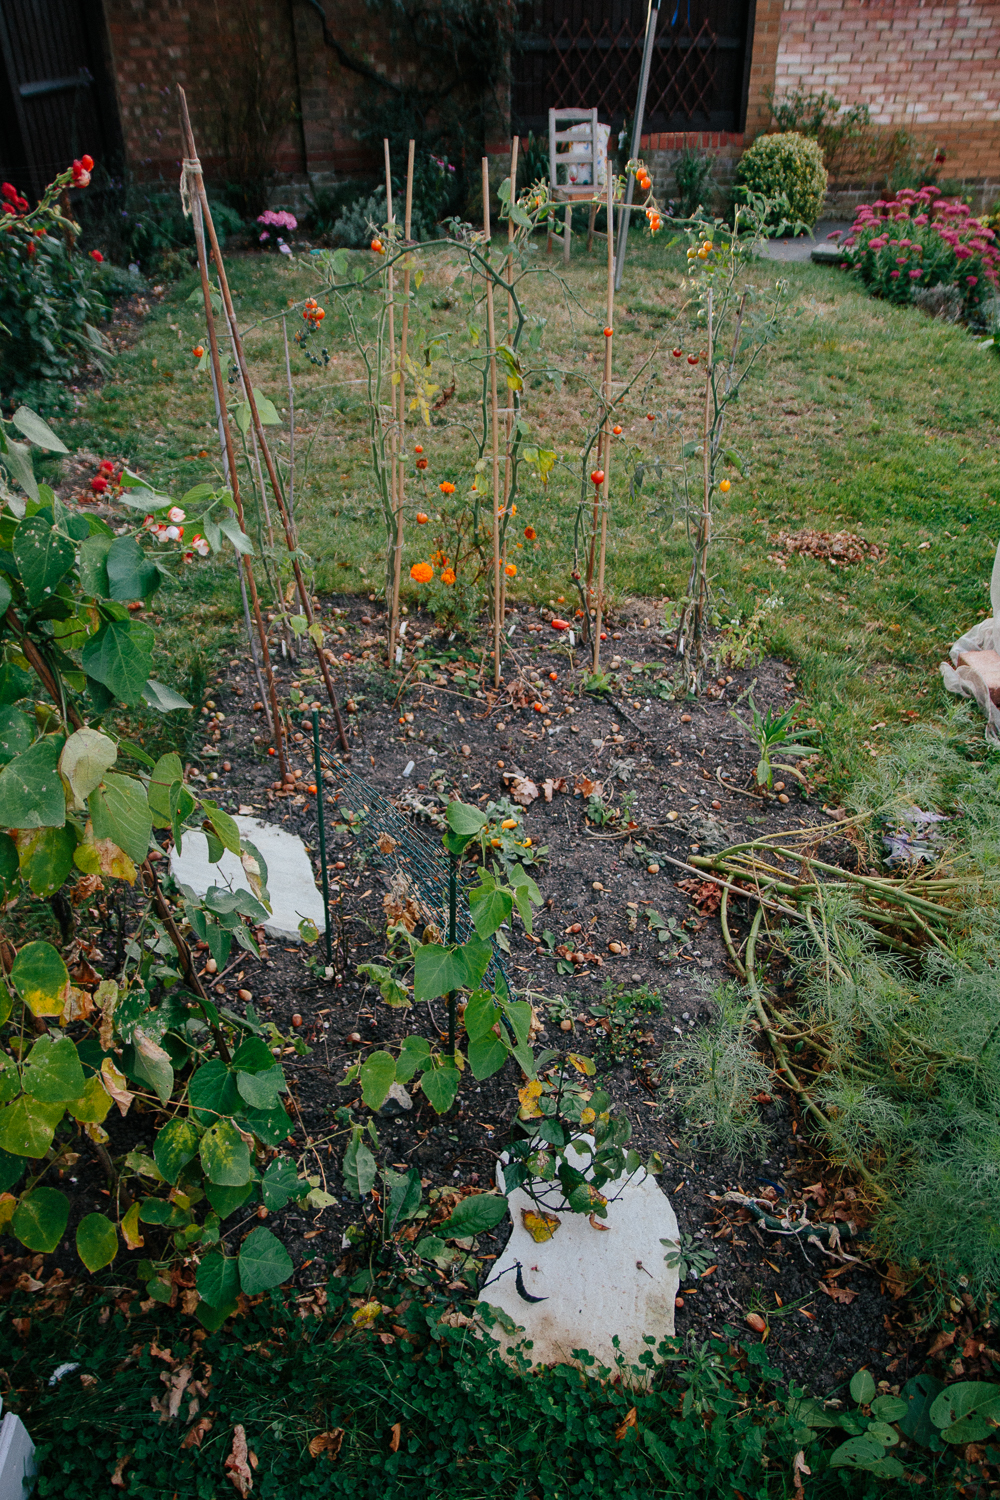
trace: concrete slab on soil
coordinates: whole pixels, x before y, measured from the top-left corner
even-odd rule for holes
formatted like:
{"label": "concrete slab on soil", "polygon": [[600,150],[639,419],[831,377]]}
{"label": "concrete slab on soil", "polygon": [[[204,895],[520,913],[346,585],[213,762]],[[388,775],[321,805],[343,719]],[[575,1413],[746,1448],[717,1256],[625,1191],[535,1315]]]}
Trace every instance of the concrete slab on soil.
{"label": "concrete slab on soil", "polygon": [[[312,921],[320,931],[324,930],[325,920],[322,896],[315,883],[311,860],[301,839],[287,830],[248,816],[237,816],[235,820],[242,837],[250,841],[263,857],[267,868],[267,885],[273,913],[262,926],[269,936],[285,942],[300,943],[299,922],[304,918]],[[238,857],[226,850],[216,864],[209,863],[207,838],[202,832],[184,833],[182,853],[170,853],[170,873],[177,882],[190,886],[200,897],[212,886],[250,891],[251,887]]]}
{"label": "concrete slab on soil", "polygon": [[[528,1194],[518,1188],[508,1196],[514,1229],[481,1294],[479,1299],[501,1309],[521,1327],[533,1345],[530,1356],[534,1364],[577,1363],[572,1351],[586,1349],[601,1363],[614,1371],[618,1355],[624,1356],[627,1380],[636,1380],[628,1371],[645,1351],[674,1333],[678,1270],[666,1267],[661,1239],[678,1241],[678,1225],[672,1206],[654,1179],[641,1168],[631,1180],[624,1177],[603,1189],[610,1200],[603,1230],[594,1228],[586,1215],[563,1213],[553,1238],[538,1244],[523,1225],[522,1211],[538,1211]],[[518,1293],[514,1273],[519,1262],[526,1292],[545,1301],[526,1303]],[[654,1345],[643,1342],[646,1335],[654,1337]]]}
{"label": "concrete slab on soil", "polygon": [[0,1500],[25,1500],[34,1491],[34,1480],[37,1473],[34,1445],[19,1416],[9,1412],[0,1422]]}
{"label": "concrete slab on soil", "polygon": [[830,234],[837,231],[843,236],[849,232],[850,223],[834,220],[820,220],[816,225],[812,235],[806,234],[794,238],[772,239],[765,242],[761,247],[760,254],[762,258],[785,262],[807,261],[811,258],[813,250],[825,245]]}

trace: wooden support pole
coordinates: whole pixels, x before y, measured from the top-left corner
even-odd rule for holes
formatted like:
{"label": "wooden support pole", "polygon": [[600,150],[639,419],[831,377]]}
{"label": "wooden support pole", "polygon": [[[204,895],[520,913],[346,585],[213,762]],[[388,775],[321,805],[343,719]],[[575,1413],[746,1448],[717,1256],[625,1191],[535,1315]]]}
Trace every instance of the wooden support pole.
{"label": "wooden support pole", "polygon": [[[601,487],[600,528],[593,656],[594,672],[599,668],[606,552],[608,503],[610,474],[611,433],[613,414],[612,370],[613,332],[609,332],[605,339],[605,359],[602,391],[605,409],[603,429],[603,464],[604,476]],[[613,330],[615,279],[615,257],[613,227],[613,174],[608,170],[606,176],[607,251],[607,296],[606,313],[608,330]]]}
{"label": "wooden support pole", "polygon": [[[400,357],[398,375],[398,415],[395,426],[398,469],[396,480],[396,497],[393,596],[398,621],[402,558],[404,539],[404,514],[406,463],[405,443],[406,389],[406,371],[411,271],[408,254],[404,259],[403,284],[403,304],[400,341]],[[411,234],[413,178],[415,143],[412,139],[409,143],[404,219],[404,242],[408,244]]]}
{"label": "wooden support pole", "polygon": [[[182,111],[187,157],[185,175],[194,192],[192,207],[195,235],[214,382],[219,393],[219,423],[224,444],[228,480],[241,530],[246,530],[232,435],[225,401],[217,334],[212,306],[203,218],[204,184],[190,129],[184,95],[181,89]],[[280,712],[265,628],[261,613],[252,565],[249,556],[241,559],[266,678],[272,718],[272,735],[282,780],[288,771]]]}
{"label": "wooden support pole", "polygon": [[[301,571],[296,542],[281,488],[261,421],[245,357],[225,269],[199,165],[198,173],[192,173],[210,243],[239,368],[246,391],[253,426],[267,472],[272,492],[282,520],[286,543],[302,608],[310,627],[314,624],[313,606]],[[350,749],[321,640],[314,637],[310,628],[310,635],[335,718],[342,750],[349,757]],[[189,160],[197,159],[184,89],[178,86],[182,109],[185,139]]]}
{"label": "wooden support pole", "polygon": [[[388,303],[389,368],[390,382],[389,404],[391,413],[389,438],[390,446],[390,504],[395,525],[393,551],[387,575],[388,613],[387,662],[390,672],[394,667],[399,614],[399,599],[401,552],[398,536],[398,518],[399,514],[398,491],[397,436],[395,416],[395,389],[396,361],[394,314],[394,272],[390,263],[387,272],[385,295]],[[388,251],[391,257],[394,238],[390,149],[388,138],[383,138],[387,211],[389,231]]]}
{"label": "wooden support pole", "polygon": [[[500,547],[500,517],[501,495],[499,469],[499,422],[496,359],[496,338],[493,279],[488,273],[486,287],[487,323],[489,354],[491,464],[492,474],[493,604],[493,632],[494,686],[500,686],[500,648],[503,606],[501,580],[502,574]],[[484,250],[486,257],[490,258],[491,236],[489,197],[489,160],[485,155],[482,159],[482,175]]]}
{"label": "wooden support pole", "polygon": [[[509,390],[508,399],[509,403],[506,413],[506,442],[504,484],[504,532],[501,562],[501,623],[505,622],[506,610],[507,586],[505,569],[507,557],[506,531],[511,519],[506,513],[510,500],[512,480],[512,442],[513,426],[519,404],[517,393]],[[519,136],[515,135],[511,143],[510,174],[510,207],[516,200],[516,184],[519,148]],[[513,244],[515,227],[513,217],[508,215],[508,250],[505,275],[509,288],[513,281]],[[513,294],[508,290],[507,301],[507,336],[510,343],[514,326],[515,308]]]}

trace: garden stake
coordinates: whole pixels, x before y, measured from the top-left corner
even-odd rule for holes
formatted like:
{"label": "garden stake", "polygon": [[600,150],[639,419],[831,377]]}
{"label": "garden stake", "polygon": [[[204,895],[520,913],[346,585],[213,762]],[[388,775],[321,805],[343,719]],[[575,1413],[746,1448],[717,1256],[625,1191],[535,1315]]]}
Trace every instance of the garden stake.
{"label": "garden stake", "polygon": [[314,768],[317,802],[317,819],[324,907],[324,918],[325,946],[327,965],[332,964],[331,927],[330,922],[329,885],[326,851],[325,826],[325,817],[323,801],[323,778],[319,732],[319,711],[314,708],[311,714],[313,734]]}
{"label": "garden stake", "polygon": [[[267,690],[262,676],[258,642],[255,637],[250,608],[242,554],[236,552],[236,563],[244,618],[252,663],[269,736],[273,737],[274,732]],[[222,403],[214,364],[210,364],[217,430],[225,478],[228,485],[230,471],[222,415]],[[199,220],[199,226],[195,234],[201,234],[201,246],[204,251],[204,239],[200,224],[200,205],[196,202],[193,209]]]}
{"label": "garden stake", "polygon": [[[509,520],[507,513],[511,488],[513,457],[511,446],[513,424],[519,404],[519,397],[517,391],[509,390],[508,399],[510,403],[506,413],[506,441],[504,487],[504,542],[501,561],[501,622],[505,621],[507,589],[505,568],[507,555],[506,542],[506,530]],[[519,148],[519,136],[515,135],[511,140],[509,208],[516,199],[516,182]],[[509,213],[508,222],[508,252],[506,264],[506,277],[509,288],[513,283],[513,256],[514,222]],[[508,289],[507,336],[509,345],[512,340],[515,312],[513,293]]]}
{"label": "garden stake", "polygon": [[[199,165],[198,173],[192,173],[208,232],[230,329],[257,439],[262,453],[273,493],[283,522],[286,542],[302,607],[310,627],[314,624],[312,604],[303,578],[296,545],[284,499],[264,433],[238,329],[229,285]],[[350,751],[321,638],[315,640],[310,629],[310,635],[335,717],[342,750],[345,756],[350,756]],[[189,159],[197,160],[184,89],[178,85],[183,114],[184,130]]]}
{"label": "garden stake", "polygon": [[291,375],[289,348],[287,330],[287,319],[283,316],[282,325],[289,407],[289,496],[288,500],[289,512],[294,524],[295,434],[295,419],[294,388]]}
{"label": "garden stake", "polygon": [[[184,165],[184,181],[191,180],[196,191],[191,205],[208,333],[214,386],[219,393],[218,408],[220,428],[224,446],[227,476],[241,530],[245,530],[244,514],[227,409],[222,396],[223,387],[217,337],[212,306],[204,232],[203,205],[207,205],[200,162],[196,155],[187,114],[186,100],[181,88],[182,112],[187,155]],[[262,619],[252,566],[248,557],[245,562],[246,576],[252,609],[267,679],[272,718],[271,731],[282,780],[288,772],[279,706],[267,641],[267,633]]]}
{"label": "garden stake", "polygon": [[[492,277],[488,275],[486,289],[489,354],[493,530],[493,633],[494,687],[500,685],[500,649],[502,616],[500,541],[499,425],[496,363],[496,343],[493,284]],[[482,160],[483,223],[484,227],[484,252],[489,262],[491,249],[488,158],[484,156]]]}
{"label": "garden stake", "polygon": [[[601,484],[600,535],[594,639],[593,669],[596,673],[599,668],[603,594],[605,572],[611,441],[611,423],[613,407],[612,380],[612,354],[613,332],[609,332],[605,338],[605,357],[603,387],[603,395],[605,410],[603,437],[603,479]],[[607,253],[607,285],[606,328],[613,331],[615,279],[615,262],[613,228],[613,191],[612,174],[609,169],[606,174]],[[595,526],[596,530],[597,493],[595,486]]]}
{"label": "garden stake", "polygon": [[700,673],[705,610],[708,592],[708,554],[711,541],[711,520],[712,463],[711,450],[712,402],[714,390],[714,370],[713,289],[709,287],[706,294],[707,314],[707,359],[703,431],[703,503],[697,526],[696,541],[688,589],[691,612],[690,624],[684,643],[684,651],[688,694],[697,694]]}
{"label": "garden stake", "polygon": [[[385,297],[388,313],[390,396],[390,462],[389,467],[391,511],[396,518],[396,535],[391,573],[387,578],[387,591],[389,598],[387,651],[387,662],[390,672],[396,664],[401,568],[401,539],[399,533],[400,507],[398,501],[399,466],[397,462],[397,434],[395,420],[395,379],[394,274],[391,258],[386,273]],[[383,139],[384,150],[389,248],[392,249],[394,221],[393,213],[390,151],[388,138]],[[403,650],[399,647],[399,660]]]}
{"label": "garden stake", "polygon": [[[396,481],[396,537],[395,541],[393,594],[398,618],[404,529],[405,475],[405,383],[410,285],[410,258],[407,254],[404,261],[403,286],[403,306],[401,326],[400,359],[398,377],[399,397],[396,448],[398,456],[398,471]],[[411,232],[413,177],[415,142],[411,139],[409,143],[404,225],[404,241],[409,243]]]}
{"label": "garden stake", "polygon": [[[449,853],[449,944],[453,945],[457,943],[457,855]],[[457,991],[450,991],[448,997],[448,1046],[449,1054],[454,1060],[456,1047],[456,1005]]]}

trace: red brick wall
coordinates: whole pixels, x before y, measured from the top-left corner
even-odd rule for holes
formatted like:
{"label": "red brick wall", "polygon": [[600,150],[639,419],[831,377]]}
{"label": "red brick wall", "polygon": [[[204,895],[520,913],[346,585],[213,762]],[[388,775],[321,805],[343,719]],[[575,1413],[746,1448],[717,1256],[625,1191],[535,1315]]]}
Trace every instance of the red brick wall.
{"label": "red brick wall", "polygon": [[1000,177],[1000,0],[821,0],[784,0],[772,85],[778,97],[796,87],[806,93],[831,92],[846,104],[867,103],[875,125],[906,129],[947,153],[944,175],[975,179]]}

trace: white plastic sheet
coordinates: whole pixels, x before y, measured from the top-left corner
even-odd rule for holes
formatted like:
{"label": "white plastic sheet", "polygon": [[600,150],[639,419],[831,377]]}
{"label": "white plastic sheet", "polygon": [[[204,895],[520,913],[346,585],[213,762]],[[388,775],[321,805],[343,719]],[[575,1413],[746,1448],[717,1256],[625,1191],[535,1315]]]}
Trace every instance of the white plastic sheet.
{"label": "white plastic sheet", "polygon": [[945,686],[951,693],[975,699],[986,716],[986,740],[1000,745],[1000,709],[992,701],[987,684],[972,666],[958,664],[959,655],[964,652],[983,651],[1000,651],[1000,545],[992,569],[990,589],[992,616],[975,625],[955,642],[949,652],[950,662],[942,662],[940,669]]}

